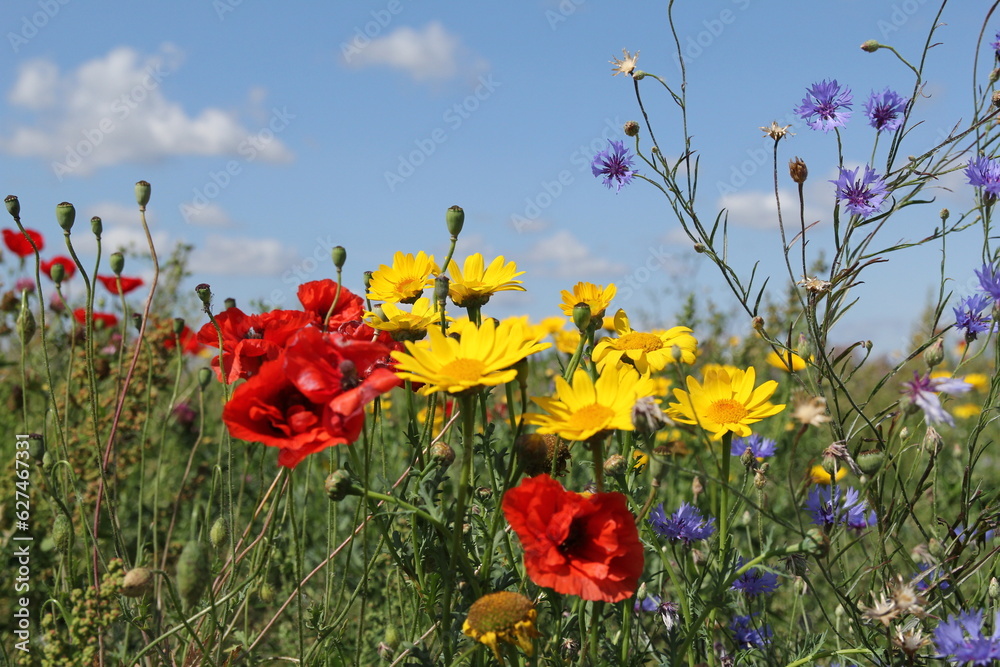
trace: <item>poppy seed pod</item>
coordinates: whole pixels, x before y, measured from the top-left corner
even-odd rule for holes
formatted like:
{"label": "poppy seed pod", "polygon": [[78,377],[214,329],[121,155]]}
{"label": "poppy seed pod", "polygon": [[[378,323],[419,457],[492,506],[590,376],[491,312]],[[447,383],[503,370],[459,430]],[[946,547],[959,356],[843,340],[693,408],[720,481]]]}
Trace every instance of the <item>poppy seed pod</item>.
{"label": "poppy seed pod", "polygon": [[173,321],[173,333],[178,336],[179,336],[184,332],[185,322],[184,318],[176,317]]}
{"label": "poppy seed pod", "polygon": [[65,267],[60,263],[56,263],[51,266],[50,272],[50,277],[55,283],[60,284],[65,278]]}
{"label": "poppy seed pod", "polygon": [[72,228],[75,221],[75,207],[70,202],[62,202],[56,206],[56,216],[57,222],[64,232],[69,233]]}
{"label": "poppy seed pod", "polygon": [[97,216],[91,217],[91,224],[92,232],[98,240],[101,238],[103,230],[103,226],[101,218]]}
{"label": "poppy seed pod", "polygon": [[331,253],[332,260],[334,265],[338,270],[342,269],[346,262],[347,255],[346,250],[343,246],[338,245],[332,248]]}
{"label": "poppy seed pod", "polygon": [[14,195],[9,195],[5,197],[5,205],[10,215],[15,219],[19,219],[20,209],[19,199]]}
{"label": "poppy seed pod", "polygon": [[224,309],[228,310],[228,309],[236,307],[236,300],[232,297],[224,299]]}
{"label": "poppy seed pod", "polygon": [[446,226],[452,238],[457,238],[463,229],[465,216],[464,211],[461,207],[454,205],[447,209],[446,214]]}
{"label": "poppy seed pod", "polygon": [[124,267],[124,255],[120,252],[115,252],[110,255],[109,264],[112,271],[116,276],[120,276]]}
{"label": "poppy seed pod", "polygon": [[198,370],[198,382],[200,389],[204,390],[210,382],[212,377],[212,369],[205,367]]}
{"label": "poppy seed pod", "polygon": [[212,295],[210,285],[202,283],[195,287],[195,291],[201,301],[206,308],[210,306]]}
{"label": "poppy seed pod", "polygon": [[135,184],[135,194],[137,203],[140,208],[144,209],[150,200],[151,190],[151,185],[142,179]]}

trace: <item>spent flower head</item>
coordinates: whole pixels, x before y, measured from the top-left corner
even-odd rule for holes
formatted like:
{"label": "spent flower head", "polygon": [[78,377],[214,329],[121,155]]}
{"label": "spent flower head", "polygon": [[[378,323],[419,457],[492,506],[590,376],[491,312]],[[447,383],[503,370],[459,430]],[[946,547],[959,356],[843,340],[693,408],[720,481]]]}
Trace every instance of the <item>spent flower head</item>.
{"label": "spent flower head", "polygon": [[613,72],[613,76],[617,76],[619,74],[631,75],[635,68],[639,53],[638,49],[634,55],[630,55],[628,51],[623,48],[623,59],[615,58],[609,62],[614,65]]}
{"label": "spent flower head", "polygon": [[810,128],[827,132],[836,127],[844,126],[851,116],[852,94],[849,88],[841,88],[836,80],[824,80],[807,89],[808,95],[802,100],[802,104],[794,109]]}
{"label": "spent flower head", "polygon": [[870,167],[866,165],[863,177],[858,177],[859,167],[849,171],[841,166],[839,179],[829,181],[837,186],[837,199],[846,202],[845,207],[849,213],[865,218],[869,217],[880,210],[889,193],[884,178],[880,176]]}

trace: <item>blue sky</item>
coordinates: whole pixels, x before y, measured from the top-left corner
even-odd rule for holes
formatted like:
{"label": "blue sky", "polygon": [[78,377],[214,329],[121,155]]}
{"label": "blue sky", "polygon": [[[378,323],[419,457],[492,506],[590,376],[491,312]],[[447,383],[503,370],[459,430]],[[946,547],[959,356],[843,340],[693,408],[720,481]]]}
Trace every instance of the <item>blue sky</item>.
{"label": "blue sky", "polygon": [[[176,241],[193,244],[192,281],[210,283],[217,296],[293,308],[298,283],[333,275],[328,248],[339,243],[348,249],[347,286],[359,290],[362,272],[391,261],[393,251],[446,253],[445,208],[458,203],[468,214],[457,257],[476,251],[517,261],[527,292],[497,295],[486,310],[494,316],[556,314],[560,291],[581,280],[635,286],[614,305],[669,327],[678,295],[690,290],[728,310],[736,305],[708,261],[693,252],[658,191],[639,181],[615,195],[589,173],[592,154],[621,136],[621,123],[639,116],[629,78],[611,76],[610,58],[639,49],[639,67],[677,84],[679,73],[666,18],[666,3],[600,3],[595,0],[453,3],[382,2],[273,4],[250,0],[103,3],[101,15],[81,0],[6,1],[0,11],[8,56],[0,60],[0,183],[21,200],[24,223],[47,234],[51,257],[57,240],[53,209],[60,200],[74,202],[79,216],[73,242],[86,252],[93,247],[86,221],[99,214],[110,246],[141,242],[131,185],[141,178],[153,183],[150,219],[162,258]],[[688,57],[690,127],[701,162],[700,211],[710,221],[721,205],[730,209],[732,262],[746,275],[757,260],[776,286],[787,284],[773,212],[768,139],[757,129],[775,119],[787,123],[809,84],[832,77],[854,90],[855,116],[843,133],[845,160],[856,165],[868,161],[874,132],[864,122],[862,106],[870,91],[890,86],[907,96],[913,85],[905,68],[888,53],[865,54],[857,46],[872,37],[916,58],[939,5],[931,0],[797,2],[790,0],[676,1],[678,34]],[[989,3],[967,1],[948,7],[926,70],[927,88],[914,117],[922,120],[902,154],[917,152],[971,112],[974,47]],[[873,339],[886,354],[903,348],[907,331],[934,289],[940,248],[900,256],[870,272],[855,311],[835,331],[835,340]],[[830,221],[836,160],[836,139],[795,122],[779,159],[801,156],[810,165],[809,214]],[[940,206],[965,209],[973,200],[959,173],[951,175],[932,206],[892,221],[886,241],[919,238],[933,229]],[[678,111],[657,85],[647,80],[644,94],[661,149],[679,153]],[[958,296],[969,293],[972,268],[980,263],[981,236],[968,232],[950,245],[947,273]],[[148,266],[134,258],[125,272],[148,274]],[[744,317],[733,321],[736,334],[750,331]],[[986,52],[980,63],[981,80],[992,65]]]}

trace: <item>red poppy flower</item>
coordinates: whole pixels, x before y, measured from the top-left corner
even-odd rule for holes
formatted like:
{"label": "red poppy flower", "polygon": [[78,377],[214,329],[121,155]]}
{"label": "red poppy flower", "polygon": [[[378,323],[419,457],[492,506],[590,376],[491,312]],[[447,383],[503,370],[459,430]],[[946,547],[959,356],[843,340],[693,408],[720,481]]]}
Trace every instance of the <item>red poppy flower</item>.
{"label": "red poppy flower", "polygon": [[[118,323],[117,317],[111,313],[107,313],[93,312],[92,317],[96,328],[103,328],[107,329],[115,327]],[[83,308],[77,308],[73,314],[75,319],[81,324],[86,324],[86,310]]]}
{"label": "red poppy flower", "polygon": [[173,330],[173,323],[169,322],[162,325],[166,331],[166,336],[163,340],[163,348],[169,351],[173,351],[176,346],[177,339],[179,339],[182,352],[188,354],[195,354],[203,347],[202,343],[198,341],[197,336],[188,326],[184,326],[179,336],[175,337]]}
{"label": "red poppy flower", "polygon": [[357,370],[371,364],[371,359],[386,355],[385,348],[375,343],[353,341],[338,334],[324,334],[312,326],[298,332],[276,359],[263,364],[258,373],[238,388],[224,410],[223,418],[234,437],[280,448],[278,464],[293,468],[308,455],[334,445],[353,443],[359,436],[364,425],[364,406],[377,396],[401,383],[389,369],[376,369],[365,377]]}
{"label": "red poppy flower", "polygon": [[[115,295],[126,294],[136,289],[144,284],[142,278],[121,276],[104,276],[98,275],[96,279],[100,280],[108,291]],[[118,280],[120,279],[121,283],[121,291],[119,291]]]}
{"label": "red poppy flower", "polygon": [[633,516],[629,510],[625,496],[619,493],[599,493],[586,496],[566,490],[546,474],[524,480],[504,495],[502,506],[506,519],[517,534],[525,551],[525,568],[530,578],[538,585],[588,600],[615,602],[634,595],[644,566],[643,550]]}
{"label": "red poppy flower", "polygon": [[40,262],[41,269],[51,280],[52,276],[52,268],[57,264],[62,265],[64,272],[64,281],[69,279],[74,275],[77,268],[75,263],[71,258],[64,256],[56,256],[49,260]]}
{"label": "red poppy flower", "polygon": [[[4,229],[2,230],[4,242],[8,249],[16,255],[20,257],[24,257],[32,255],[34,251],[31,244],[25,236],[20,230]],[[40,232],[26,228],[25,233],[30,236],[39,251],[44,248],[44,239]]]}
{"label": "red poppy flower", "polygon": [[341,286],[339,296],[337,294],[337,283],[329,278],[305,283],[300,286],[297,292],[298,297],[303,306],[304,310],[315,314],[319,324],[323,321],[337,297],[337,304],[330,315],[327,328],[332,330],[337,328],[343,324],[355,320],[359,321],[363,319],[364,303],[361,297],[353,293],[345,287]]}
{"label": "red poppy flower", "polygon": [[[257,372],[266,361],[276,359],[287,341],[294,333],[314,322],[315,318],[311,313],[289,310],[278,310],[258,315],[246,315],[242,310],[234,307],[220,313],[215,318],[221,329],[223,338],[223,360],[229,384],[240,378],[249,378]],[[206,323],[197,334],[197,340],[206,345],[219,348],[219,339],[215,327],[210,323]],[[214,356],[211,362],[218,378],[222,379],[218,356]]]}

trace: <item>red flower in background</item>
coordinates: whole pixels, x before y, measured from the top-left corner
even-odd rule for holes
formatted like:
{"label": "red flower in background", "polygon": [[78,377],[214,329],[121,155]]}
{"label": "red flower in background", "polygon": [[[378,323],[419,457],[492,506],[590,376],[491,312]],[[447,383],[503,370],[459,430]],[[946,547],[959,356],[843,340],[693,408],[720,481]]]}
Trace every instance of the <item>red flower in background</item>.
{"label": "red flower in background", "polygon": [[162,325],[166,330],[166,336],[163,341],[163,348],[169,351],[174,350],[179,339],[182,352],[188,354],[194,354],[201,350],[203,346],[198,340],[197,336],[188,326],[184,326],[179,336],[175,336],[171,323],[165,323]]}
{"label": "red flower in background", "polygon": [[[315,321],[313,314],[291,310],[278,310],[258,315],[248,315],[238,308],[234,307],[220,313],[215,318],[222,332],[223,340],[223,359],[228,384],[240,378],[248,378],[257,373],[265,362],[276,359],[288,340],[294,333]],[[215,348],[219,348],[219,339],[215,327],[209,322],[198,331],[197,341]],[[214,356],[211,362],[218,378],[222,379],[218,356]]]}
{"label": "red flower in background", "polygon": [[277,358],[262,365],[259,372],[238,388],[224,410],[223,418],[234,437],[280,448],[278,464],[293,468],[307,456],[333,445],[354,443],[364,426],[364,406],[380,394],[400,385],[399,379],[389,369],[375,368],[368,375],[358,370],[374,366],[374,360],[387,355],[387,349],[379,344],[348,339],[339,334],[325,334],[312,326],[296,333]]}
{"label": "red flower in background", "polygon": [[[34,251],[31,244],[25,236],[18,230],[4,229],[2,230],[4,242],[8,249],[16,255],[20,257],[24,257],[32,255]],[[40,232],[26,228],[25,232],[34,241],[35,245],[40,252],[44,247],[44,239]]]}
{"label": "red flower in background", "polygon": [[[126,294],[136,289],[144,284],[143,280],[137,277],[115,276],[104,276],[98,275],[96,279],[100,280],[108,291],[115,295]],[[121,282],[121,290],[120,292],[118,282],[119,278]]]}
{"label": "red flower in background", "polygon": [[[106,329],[115,327],[118,323],[118,319],[114,314],[110,313],[93,312],[92,317],[96,329],[102,327]],[[83,308],[77,308],[73,313],[75,319],[81,324],[86,324],[86,310]]]}
{"label": "red flower in background", "polygon": [[68,280],[74,275],[77,269],[75,262],[71,258],[64,256],[56,256],[49,260],[41,262],[40,266],[42,271],[52,280],[52,268],[58,264],[63,266],[64,272],[64,276],[63,280]]}
{"label": "red flower in background", "polygon": [[346,323],[355,320],[359,321],[363,319],[364,307],[363,299],[346,288],[342,286],[337,296],[337,283],[330,279],[304,283],[298,288],[297,295],[305,311],[315,314],[318,323],[322,323],[334,302],[334,298],[337,297],[337,304],[330,316],[326,328],[333,330]]}
{"label": "red flower in background", "polygon": [[525,568],[530,578],[538,585],[588,600],[616,602],[634,594],[644,567],[643,550],[633,516],[629,510],[625,496],[619,493],[597,493],[587,497],[567,490],[546,474],[524,480],[504,495],[502,508],[507,520],[517,534],[525,551]]}

